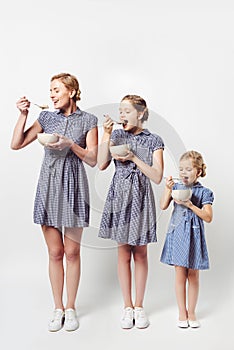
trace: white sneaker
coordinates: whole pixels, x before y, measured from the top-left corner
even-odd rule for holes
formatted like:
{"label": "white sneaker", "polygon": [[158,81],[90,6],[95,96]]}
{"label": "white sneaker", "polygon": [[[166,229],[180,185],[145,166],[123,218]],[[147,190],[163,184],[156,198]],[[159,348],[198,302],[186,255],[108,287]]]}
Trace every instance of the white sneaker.
{"label": "white sneaker", "polygon": [[123,315],[121,319],[121,327],[124,329],[129,329],[133,327],[134,312],[133,308],[129,307],[126,307],[124,310]]}
{"label": "white sneaker", "polygon": [[49,331],[54,332],[58,331],[63,327],[64,319],[64,311],[61,309],[55,309],[53,313],[53,315],[50,321],[49,320],[48,329]]}
{"label": "white sneaker", "polygon": [[177,326],[180,328],[188,328],[189,324],[188,325],[188,320],[178,320],[177,322]]}
{"label": "white sneaker", "polygon": [[79,324],[76,312],[74,309],[70,308],[65,310],[65,316],[64,329],[67,331],[74,331],[79,328]]}
{"label": "white sneaker", "polygon": [[135,326],[138,328],[147,328],[149,325],[149,321],[147,316],[143,307],[135,307],[134,310]]}
{"label": "white sneaker", "polygon": [[199,328],[201,325],[199,321],[197,320],[188,320],[188,325],[192,328]]}

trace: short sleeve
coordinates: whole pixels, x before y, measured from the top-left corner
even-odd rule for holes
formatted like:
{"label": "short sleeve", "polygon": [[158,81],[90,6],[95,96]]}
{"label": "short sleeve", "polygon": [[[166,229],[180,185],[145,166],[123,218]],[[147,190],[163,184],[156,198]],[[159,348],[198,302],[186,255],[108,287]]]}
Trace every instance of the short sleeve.
{"label": "short sleeve", "polygon": [[208,204],[212,204],[214,200],[214,195],[212,191],[210,190],[211,189],[205,188],[203,192],[202,199],[202,205]]}
{"label": "short sleeve", "polygon": [[162,139],[159,135],[153,134],[152,146],[152,150],[154,151],[159,149],[163,149],[164,151],[164,143]]}
{"label": "short sleeve", "polygon": [[39,116],[38,119],[38,121],[41,126],[44,131],[46,127],[48,122],[47,113],[46,111],[42,111]]}
{"label": "short sleeve", "polygon": [[98,119],[95,115],[89,114],[88,130],[90,130],[96,127],[97,127]]}

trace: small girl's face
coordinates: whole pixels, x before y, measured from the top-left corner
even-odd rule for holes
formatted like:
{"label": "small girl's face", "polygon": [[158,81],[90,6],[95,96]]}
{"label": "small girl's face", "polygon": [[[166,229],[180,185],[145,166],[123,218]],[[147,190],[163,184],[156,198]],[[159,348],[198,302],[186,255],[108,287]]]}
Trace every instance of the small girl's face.
{"label": "small girl's face", "polygon": [[131,131],[131,130],[136,128],[137,127],[141,127],[142,125],[141,118],[139,113],[134,107],[130,101],[126,100],[125,100],[120,103],[119,112],[120,114],[120,118],[122,121],[127,120],[127,124],[123,124],[123,128],[127,131]]}
{"label": "small girl's face", "polygon": [[184,185],[188,186],[194,184],[197,180],[200,175],[200,171],[195,167],[194,166],[191,158],[187,159],[184,159],[180,161],[179,168],[179,174],[182,181]]}

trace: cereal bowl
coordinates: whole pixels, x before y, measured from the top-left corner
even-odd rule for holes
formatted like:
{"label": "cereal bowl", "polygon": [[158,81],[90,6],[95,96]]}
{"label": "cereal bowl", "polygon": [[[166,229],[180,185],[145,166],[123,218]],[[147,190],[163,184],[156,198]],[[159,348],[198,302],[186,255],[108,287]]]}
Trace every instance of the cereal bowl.
{"label": "cereal bowl", "polygon": [[172,190],[172,198],[176,200],[182,201],[186,201],[190,199],[192,195],[192,191],[191,188],[187,188],[185,189],[180,189]]}
{"label": "cereal bowl", "polygon": [[46,143],[54,143],[58,141],[59,139],[59,137],[54,135],[55,134],[43,133],[38,133],[37,136],[37,138],[40,144],[44,146],[45,146]]}
{"label": "cereal bowl", "polygon": [[123,156],[122,157],[126,156],[130,149],[130,148],[129,144],[122,144],[120,145],[110,146],[110,150],[111,154],[115,154],[119,156]]}

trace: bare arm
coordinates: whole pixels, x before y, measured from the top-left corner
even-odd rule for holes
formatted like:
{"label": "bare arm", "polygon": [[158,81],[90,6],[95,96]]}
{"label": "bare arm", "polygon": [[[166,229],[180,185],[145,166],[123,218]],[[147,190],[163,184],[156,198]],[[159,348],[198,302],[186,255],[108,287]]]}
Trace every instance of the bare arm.
{"label": "bare arm", "polygon": [[152,166],[149,165],[144,162],[134,155],[132,159],[132,160],[142,172],[144,175],[151,179],[154,183],[158,184],[160,183],[162,179],[164,166],[163,157],[163,149],[159,149],[153,152],[153,162]]}
{"label": "bare arm", "polygon": [[12,138],[11,143],[11,147],[13,150],[17,150],[22,148],[26,146],[36,139],[37,137],[37,133],[41,132],[43,131],[41,126],[37,120],[35,121],[31,127],[30,127],[25,131],[25,127],[28,114],[28,109],[30,105],[30,102],[25,98],[27,97],[22,97],[17,103],[17,107],[20,111],[20,114],[17,122],[14,129]]}
{"label": "bare arm", "polygon": [[90,129],[87,134],[86,137],[86,147],[85,149],[79,145],[77,144],[71,139],[63,135],[56,133],[53,134],[57,136],[58,136],[59,140],[57,142],[53,143],[49,143],[45,144],[46,147],[53,150],[62,150],[65,148],[69,147],[76,155],[78,157],[87,164],[93,167],[96,165],[97,161],[98,138],[98,134],[97,127],[93,127],[95,128]]}
{"label": "bare arm", "polygon": [[86,142],[87,148],[85,149],[81,147],[77,144],[76,143],[72,143],[71,148],[72,151],[81,159],[87,164],[93,167],[97,164],[97,160],[98,142],[98,134],[97,127],[95,127],[88,131],[86,138]]}
{"label": "bare arm", "polygon": [[160,208],[163,210],[167,209],[169,206],[172,200],[172,195],[171,197],[172,189],[173,185],[174,187],[174,181],[172,180],[172,176],[171,176],[166,179],[166,183],[164,191],[162,196],[160,200]]}
{"label": "bare arm", "polygon": [[109,149],[112,144],[110,141],[111,134],[113,129],[113,122],[109,116],[107,116],[107,118],[103,125],[104,131],[100,145],[99,145],[97,161],[98,162],[98,166],[100,170],[104,170],[108,167],[110,163],[112,158],[110,153]]}
{"label": "bare arm", "polygon": [[206,222],[209,223],[212,221],[213,215],[212,205],[210,204],[204,204],[202,208],[200,208],[196,206],[189,200],[185,202],[181,201],[174,201],[178,204],[179,204],[183,205],[187,207],[191,210],[199,217]]}
{"label": "bare arm", "polygon": [[147,164],[136,156],[133,152],[130,151],[127,156],[123,157],[118,156],[113,154],[113,158],[120,161],[124,162],[128,160],[129,160],[135,163],[140,170],[141,170],[143,174],[153,181],[154,183],[158,184],[161,182],[163,173],[164,166],[163,157],[163,149],[159,149],[153,152],[153,162],[152,166],[151,166]]}

